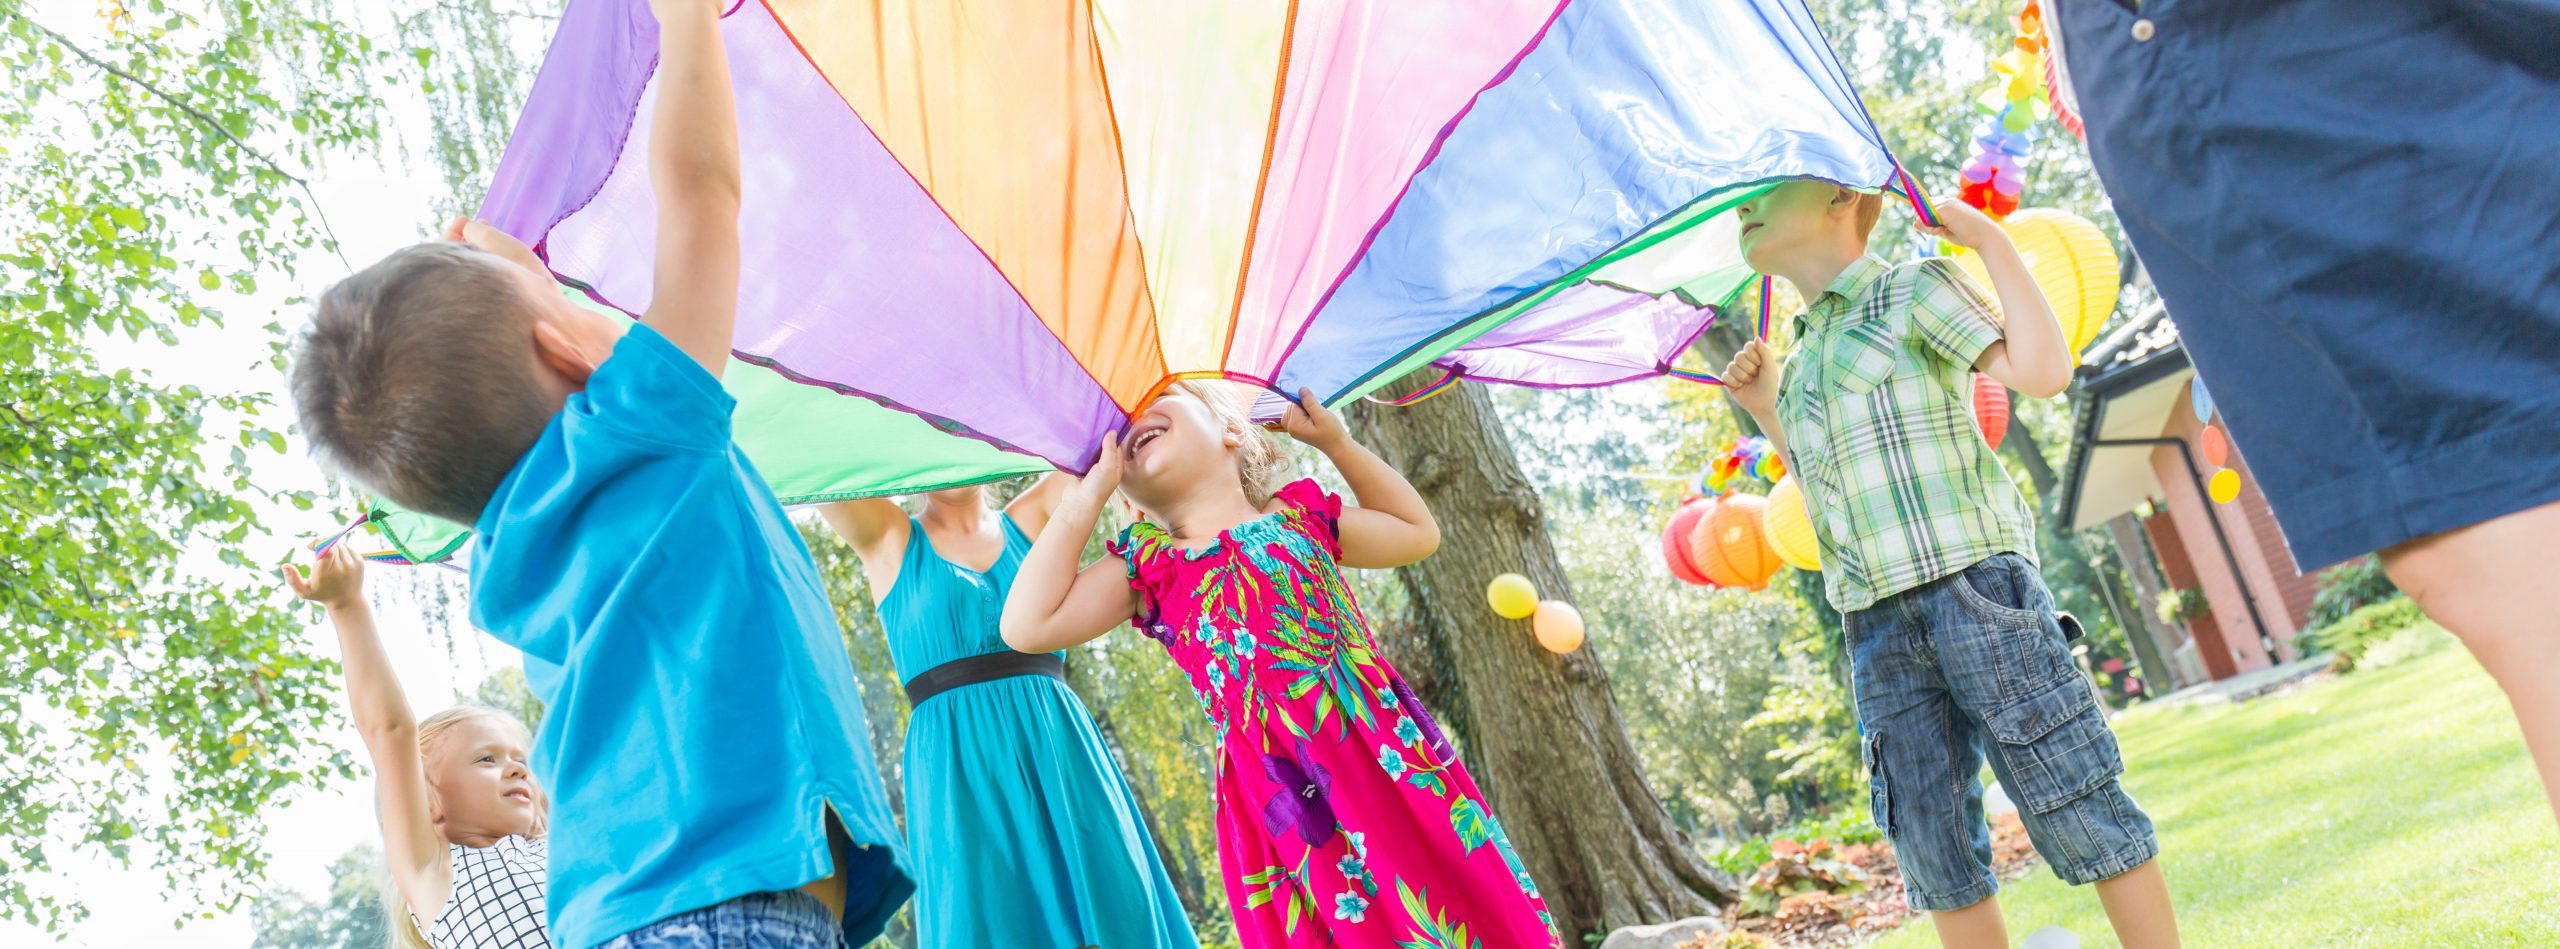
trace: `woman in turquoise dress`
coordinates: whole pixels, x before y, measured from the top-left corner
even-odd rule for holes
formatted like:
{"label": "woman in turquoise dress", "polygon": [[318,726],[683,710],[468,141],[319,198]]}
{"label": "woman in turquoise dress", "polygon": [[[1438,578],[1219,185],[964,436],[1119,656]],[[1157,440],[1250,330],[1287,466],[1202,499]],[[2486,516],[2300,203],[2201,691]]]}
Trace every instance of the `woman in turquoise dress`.
{"label": "woman in turquoise dress", "polygon": [[1005,597],[1021,559],[1070,480],[1053,474],[997,512],[987,509],[983,488],[974,486],[931,492],[917,518],[885,499],[839,502],[822,509],[828,521],[860,554],[877,601],[893,662],[915,708],[907,726],[903,762],[907,838],[917,872],[916,925],[921,949],[1020,947],[1024,949],[1192,949],[1198,945],[1129,788],[1084,706],[1066,684],[1057,654],[1026,655],[1007,648],[997,626]]}

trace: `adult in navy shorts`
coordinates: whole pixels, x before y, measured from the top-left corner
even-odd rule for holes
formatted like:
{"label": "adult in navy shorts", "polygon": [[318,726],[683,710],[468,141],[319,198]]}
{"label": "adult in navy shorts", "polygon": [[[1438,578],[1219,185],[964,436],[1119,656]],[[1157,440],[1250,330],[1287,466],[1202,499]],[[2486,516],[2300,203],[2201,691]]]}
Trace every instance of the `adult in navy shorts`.
{"label": "adult in navy shorts", "polygon": [[2306,570],[2371,551],[2429,615],[2460,636],[2507,693],[2549,791],[2560,792],[2560,0],[2047,0],[2097,170],[2134,247],[2173,314],[2188,350]]}

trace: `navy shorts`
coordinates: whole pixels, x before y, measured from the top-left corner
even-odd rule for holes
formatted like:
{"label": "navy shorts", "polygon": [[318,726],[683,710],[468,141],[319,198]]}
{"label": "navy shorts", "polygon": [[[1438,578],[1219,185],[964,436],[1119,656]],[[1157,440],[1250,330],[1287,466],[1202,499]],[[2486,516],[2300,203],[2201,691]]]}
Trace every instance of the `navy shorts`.
{"label": "navy shorts", "polygon": [[2119,785],[2124,763],[2092,685],[2073,662],[2064,623],[2034,566],[2018,554],[2005,553],[1845,616],[1858,718],[1870,774],[1872,819],[1894,845],[1912,907],[1927,911],[1957,910],[1993,895],[1997,888],[1979,775],[1985,759],[2018,809],[2032,843],[2056,875],[2075,886],[2111,878],[2155,858],[2159,849],[2152,822]]}
{"label": "navy shorts", "polygon": [[2560,500],[2560,0],[2142,0],[2057,0],[2053,9],[2095,166],[2130,239],[2304,569]]}

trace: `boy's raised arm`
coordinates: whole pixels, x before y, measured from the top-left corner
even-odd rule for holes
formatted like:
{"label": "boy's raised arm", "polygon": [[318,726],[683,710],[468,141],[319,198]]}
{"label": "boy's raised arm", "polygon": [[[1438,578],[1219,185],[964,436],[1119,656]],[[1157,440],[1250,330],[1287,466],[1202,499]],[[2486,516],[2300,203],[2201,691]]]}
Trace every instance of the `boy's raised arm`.
{"label": "boy's raised arm", "polygon": [[2007,233],[1980,211],[1958,201],[1946,201],[1935,208],[1944,225],[1934,228],[1922,226],[1918,230],[1976,250],[1992,280],[2004,326],[2004,337],[1984,351],[1972,367],[2031,398],[2048,398],[2061,394],[2071,382],[2074,366],[2057,318]]}
{"label": "boy's raised arm", "polygon": [[659,22],[658,96],[648,148],[659,220],[653,298],[645,321],[717,377],[728,359],[734,333],[740,262],[738,219],[741,197],[741,177],[733,91],[717,20],[726,0],[651,0],[652,10]]}

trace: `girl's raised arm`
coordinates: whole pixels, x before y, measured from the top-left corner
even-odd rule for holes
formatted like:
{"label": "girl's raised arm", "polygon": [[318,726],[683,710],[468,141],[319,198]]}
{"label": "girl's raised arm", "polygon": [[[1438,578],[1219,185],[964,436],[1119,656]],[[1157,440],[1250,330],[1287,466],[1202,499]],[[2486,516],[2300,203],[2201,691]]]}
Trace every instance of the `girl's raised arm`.
{"label": "girl's raised arm", "polygon": [[1075,565],[1098,520],[1103,503],[1119,483],[1120,455],[1117,432],[1108,435],[1093,469],[1071,489],[1064,491],[1014,577],[1002,614],[1001,631],[1008,646],[1025,653],[1052,652],[1096,639],[1133,616],[1139,602],[1127,583],[1125,562],[1118,556],[1108,556],[1079,572]]}
{"label": "girl's raised arm", "polygon": [[430,816],[429,797],[418,740],[418,723],[392,670],[362,592],[363,560],[353,551],[353,542],[341,539],[317,562],[309,579],[289,566],[284,575],[297,596],[323,604],[340,641],[351,715],[375,769],[378,810],[391,877],[407,908],[420,921],[431,921],[441,914],[452,892],[452,868],[445,841]]}
{"label": "girl's raised arm", "polygon": [[1045,530],[1046,525],[1057,510],[1059,504],[1077,483],[1076,478],[1061,471],[1052,471],[1006,505],[1005,512],[1024,533],[1036,540]]}
{"label": "girl's raised arm", "polygon": [[1338,524],[1341,565],[1355,568],[1378,569],[1398,567],[1416,562],[1437,551],[1441,531],[1420,494],[1402,474],[1350,436],[1340,417],[1319,402],[1311,390],[1301,390],[1299,403],[1288,411],[1282,424],[1290,436],[1323,452],[1343,476],[1356,504],[1344,508]]}

